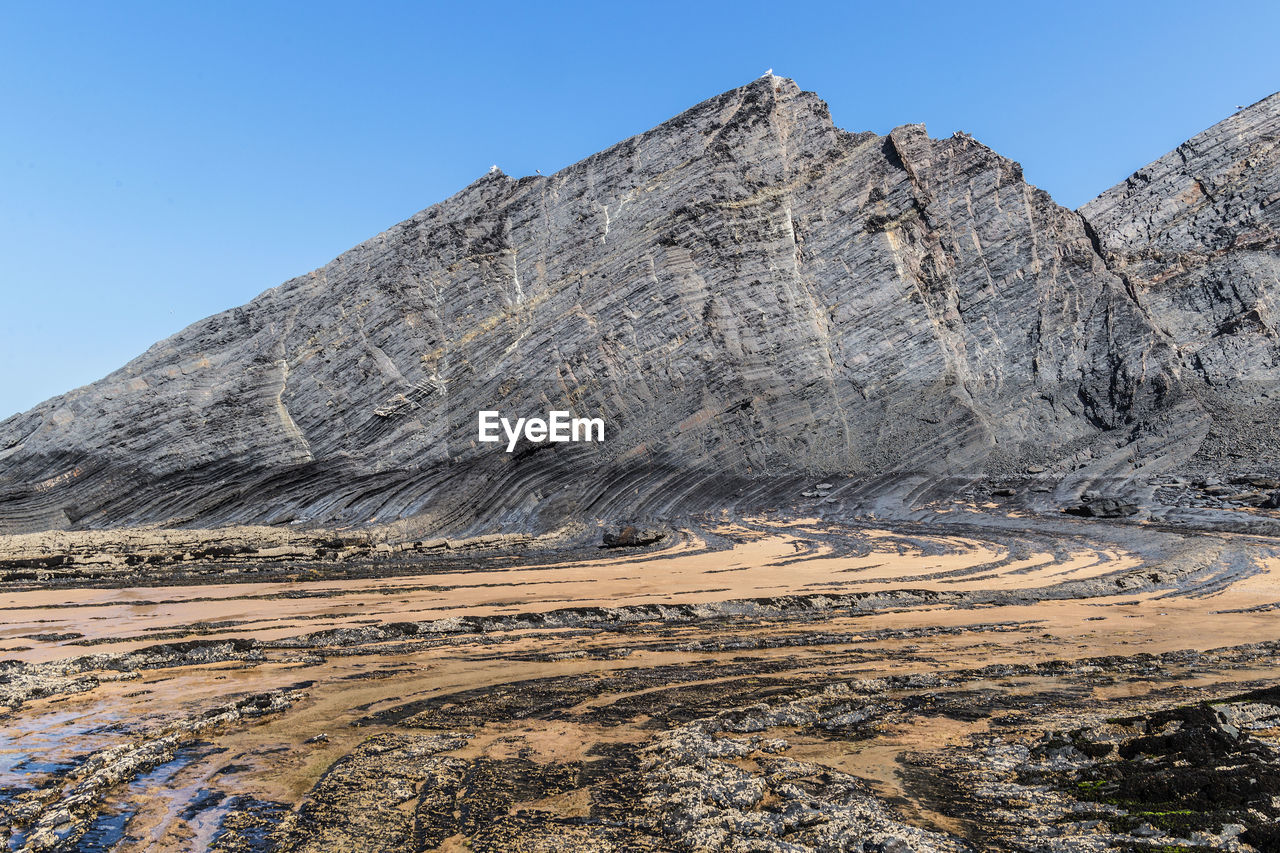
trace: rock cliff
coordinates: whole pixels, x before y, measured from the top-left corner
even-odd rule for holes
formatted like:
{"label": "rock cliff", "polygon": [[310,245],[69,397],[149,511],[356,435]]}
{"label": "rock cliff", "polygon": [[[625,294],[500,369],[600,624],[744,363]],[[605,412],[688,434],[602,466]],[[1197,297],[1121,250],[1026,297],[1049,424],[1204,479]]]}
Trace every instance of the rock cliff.
{"label": "rock cliff", "polygon": [[[892,492],[892,484],[949,484],[1037,465],[1078,490],[1090,475],[1125,479],[1155,460],[1166,467],[1186,461],[1214,435],[1214,395],[1238,375],[1270,381],[1280,370],[1272,319],[1276,291],[1276,96],[1206,132],[1076,213],[1024,182],[1020,167],[964,134],[934,140],[917,124],[884,135],[838,130],[821,100],[784,78],[762,77],[555,174],[517,179],[495,172],[306,275],[181,331],[107,377],[0,423],[0,532],[141,524],[362,523],[412,517],[428,530],[544,529],[570,518],[660,516],[775,495],[830,474]],[[528,417],[556,409],[606,420],[604,443],[497,445],[476,442],[478,410]],[[1232,411],[1255,412],[1260,396],[1251,392]]]}
{"label": "rock cliff", "polygon": [[1198,468],[1210,470],[1219,466],[1274,464],[1280,441],[1280,221],[1280,96],[1279,92],[1239,112],[1179,146],[1082,208],[1108,266],[1125,280],[1135,301],[1176,349],[1179,362],[1214,423],[1194,459]]}

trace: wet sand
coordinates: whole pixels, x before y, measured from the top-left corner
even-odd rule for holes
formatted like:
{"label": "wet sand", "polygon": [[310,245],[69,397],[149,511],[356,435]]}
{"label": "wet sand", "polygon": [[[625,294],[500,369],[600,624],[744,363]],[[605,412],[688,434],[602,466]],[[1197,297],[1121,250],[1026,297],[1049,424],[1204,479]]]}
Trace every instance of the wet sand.
{"label": "wet sand", "polygon": [[[32,815],[47,815],[94,752],[140,740],[174,720],[195,717],[233,696],[293,690],[297,694],[281,712],[198,732],[168,759],[100,792],[67,823],[72,833],[105,831],[117,850],[236,848],[236,818],[265,803],[304,816],[320,806],[325,776],[360,768],[370,737],[437,731],[461,735],[465,744],[431,753],[438,764],[573,769],[581,782],[611,749],[633,756],[688,722],[829,686],[906,677],[955,680],[943,689],[1025,703],[1041,695],[1045,709],[1061,707],[1063,690],[1090,702],[1135,702],[1172,688],[1207,691],[1272,678],[1275,653],[1243,654],[1205,668],[1161,663],[1149,678],[1118,677],[1103,664],[1080,663],[1070,676],[1026,670],[1014,680],[967,674],[985,667],[1033,668],[1050,662],[1137,658],[1280,641],[1280,621],[1264,606],[1280,600],[1280,546],[1259,537],[1149,533],[1133,550],[1122,547],[1125,534],[1097,540],[1083,527],[1051,532],[997,530],[990,536],[926,525],[884,528],[774,518],[708,522],[648,549],[563,562],[547,559],[469,571],[423,565],[417,573],[281,581],[44,590],[0,591],[0,654],[40,683],[0,719],[0,788],[10,791],[4,807],[33,802]],[[973,818],[952,812],[904,776],[904,756],[956,747],[990,731],[990,715],[972,720],[905,713],[850,741],[801,726],[773,726],[769,735],[788,741],[786,757],[864,780],[903,826],[962,839]],[[481,804],[512,819],[587,821],[608,806],[597,782],[562,790],[536,786]],[[455,827],[421,849],[488,849],[485,831]],[[37,819],[13,819],[11,846],[41,850]],[[254,849],[305,849],[319,837],[286,821],[294,835]],[[894,702],[912,702],[919,689],[884,692]],[[333,814],[366,804],[322,802]]]}

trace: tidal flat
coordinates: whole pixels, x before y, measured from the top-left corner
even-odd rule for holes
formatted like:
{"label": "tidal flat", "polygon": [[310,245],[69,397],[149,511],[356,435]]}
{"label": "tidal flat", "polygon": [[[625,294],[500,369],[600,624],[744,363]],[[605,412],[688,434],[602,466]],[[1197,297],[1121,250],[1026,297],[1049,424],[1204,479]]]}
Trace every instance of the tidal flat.
{"label": "tidal flat", "polygon": [[1277,849],[1280,839],[1280,539],[1263,534],[1100,519],[1025,517],[970,503],[908,521],[774,513],[709,515],[666,527],[656,543],[602,549],[599,532],[387,545],[365,534],[244,529],[211,545],[191,530],[9,537],[0,549],[0,815],[11,850],[188,850],[257,851],[404,850],[549,851],[645,850],[864,851]]}

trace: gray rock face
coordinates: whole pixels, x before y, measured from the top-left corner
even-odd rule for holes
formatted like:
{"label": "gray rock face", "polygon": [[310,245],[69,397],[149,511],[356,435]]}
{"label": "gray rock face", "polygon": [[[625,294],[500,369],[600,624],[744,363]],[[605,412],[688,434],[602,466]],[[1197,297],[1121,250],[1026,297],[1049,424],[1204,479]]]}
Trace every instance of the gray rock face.
{"label": "gray rock face", "polygon": [[[1104,457],[1142,435],[1146,452],[1199,447],[1203,410],[1196,387],[1215,374],[1187,357],[1200,322],[1147,295],[1146,269],[1111,247],[1167,239],[1144,214],[1164,207],[1115,189],[1085,209],[1093,226],[1023,181],[1020,168],[963,134],[937,141],[915,124],[882,136],[838,130],[820,99],[782,78],[765,77],[700,104],[682,115],[553,175],[515,179],[495,172],[316,270],[180,332],[104,379],[0,423],[0,532],[153,523],[359,523],[409,517],[436,531],[547,527],[575,517],[651,517],[772,493],[829,473],[867,480],[915,471],[934,482],[1022,465]],[[477,443],[477,412],[496,409],[512,420],[558,410],[606,420],[604,442],[502,445]],[[1240,288],[1265,320],[1265,269],[1274,269],[1274,231],[1261,237],[1223,236],[1203,269],[1248,269]],[[1220,307],[1222,317],[1243,317],[1231,339],[1278,362],[1241,308]],[[1275,121],[1275,98],[1252,109],[1263,117],[1235,132],[1234,152]],[[1205,216],[1232,231],[1242,203],[1206,201]],[[1273,222],[1277,207],[1254,200],[1257,223]],[[1275,174],[1273,147],[1248,155]],[[1203,226],[1197,219],[1177,238],[1192,246]],[[1202,363],[1217,365],[1215,345],[1200,345]]]}
{"label": "gray rock face", "polygon": [[1277,286],[1280,282],[1280,97],[1278,93],[1239,112],[1188,141],[1081,208],[1092,227],[1109,265],[1128,280],[1138,301],[1176,343],[1180,360],[1191,370],[1213,383],[1280,378],[1280,350],[1275,333],[1280,321]]}
{"label": "gray rock face", "polygon": [[1280,293],[1280,96],[1279,92],[1231,116],[1142,169],[1082,208],[1110,268],[1125,279],[1134,297],[1157,327],[1176,345],[1179,362],[1215,423],[1198,455],[1206,468],[1225,462],[1273,457],[1280,444]]}

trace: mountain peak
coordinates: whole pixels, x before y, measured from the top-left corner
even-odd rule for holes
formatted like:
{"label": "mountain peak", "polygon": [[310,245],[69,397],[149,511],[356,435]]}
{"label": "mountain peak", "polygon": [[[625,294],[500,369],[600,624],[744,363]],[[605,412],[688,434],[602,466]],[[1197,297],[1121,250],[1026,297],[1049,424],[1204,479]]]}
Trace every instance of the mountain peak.
{"label": "mountain peak", "polygon": [[[752,501],[792,500],[796,479],[829,474],[867,483],[879,513],[893,503],[882,490],[928,483],[965,482],[1029,464],[1061,472],[1060,493],[1080,492],[1094,478],[1135,476],[1114,448],[1143,424],[1144,450],[1171,464],[1196,452],[1208,413],[1194,402],[1203,375],[1177,363],[1176,306],[1150,314],[1141,273],[1120,256],[1144,238],[1142,211],[1119,204],[1085,211],[1094,228],[1025,183],[1017,166],[964,136],[933,141],[919,124],[899,127],[888,137],[837,130],[823,101],[786,78],[767,75],[697,104],[670,120],[546,177],[514,179],[493,169],[455,195],[249,304],[192,325],[100,381],[0,423],[0,531],[140,524],[312,523],[356,524],[402,518],[431,533],[547,529],[574,519],[663,516]],[[1189,160],[1223,167],[1187,172],[1205,185],[1187,240],[1226,229],[1235,238],[1214,249],[1222,263],[1252,263],[1260,295],[1275,278],[1268,231],[1280,206],[1258,194],[1271,185],[1275,155],[1257,121],[1247,141],[1221,134]],[[477,416],[489,410],[517,420],[559,411],[604,422],[603,442],[493,446],[478,439]],[[1228,318],[1230,299],[1216,305],[1230,329],[1273,328],[1268,301],[1259,295],[1251,315]],[[1146,199],[1141,210],[1164,210],[1168,191]],[[1257,353],[1280,362],[1260,333]],[[1179,194],[1192,186],[1170,177]]]}

